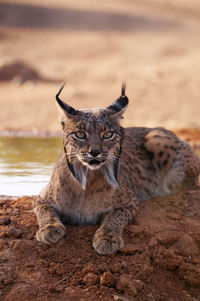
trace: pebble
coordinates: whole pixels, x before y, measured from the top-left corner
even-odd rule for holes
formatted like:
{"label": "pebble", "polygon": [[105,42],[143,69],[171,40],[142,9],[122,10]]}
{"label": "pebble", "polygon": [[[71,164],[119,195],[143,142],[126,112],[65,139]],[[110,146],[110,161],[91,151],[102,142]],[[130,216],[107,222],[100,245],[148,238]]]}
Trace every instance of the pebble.
{"label": "pebble", "polygon": [[108,287],[113,287],[115,285],[116,281],[115,277],[112,273],[108,271],[109,272],[104,272],[103,275],[100,276],[100,284],[103,285],[107,286]]}
{"label": "pebble", "polygon": [[6,225],[10,224],[11,221],[9,217],[0,217],[0,225]]}
{"label": "pebble", "polygon": [[99,283],[99,276],[93,273],[88,273],[88,275],[87,273],[83,279],[83,283],[88,286],[93,286]]}
{"label": "pebble", "polygon": [[200,287],[200,267],[189,263],[184,263],[179,267],[178,272],[178,276],[183,279],[184,279],[187,284],[194,286]]}
{"label": "pebble", "polygon": [[113,273],[122,273],[122,271],[126,271],[127,267],[127,263],[124,261],[117,263],[110,266],[110,271]]}
{"label": "pebble", "polygon": [[170,270],[174,270],[178,267],[179,267],[183,260],[183,257],[175,254],[173,249],[172,248],[168,249],[166,249],[162,247],[163,248],[156,249],[153,254],[154,263],[158,265],[163,268],[169,269]]}
{"label": "pebble", "polygon": [[177,241],[176,246],[178,249],[181,255],[188,256],[192,256],[196,254],[198,254],[198,248],[196,244],[193,240],[191,236],[187,234],[185,234]]}
{"label": "pebble", "polygon": [[19,229],[17,229],[13,227],[11,227],[10,229],[9,227],[8,234],[9,236],[15,238],[20,238],[22,234],[21,230]]}
{"label": "pebble", "polygon": [[140,291],[144,287],[144,283],[142,281],[135,279],[130,275],[129,275],[124,274],[120,276],[116,286],[118,291],[121,292],[128,293],[130,295],[136,296],[139,290]]}
{"label": "pebble", "polygon": [[177,213],[168,213],[167,216],[169,219],[174,220],[180,220],[181,219],[181,215]]}
{"label": "pebble", "polygon": [[120,253],[127,255],[131,255],[137,252],[142,253],[144,248],[140,245],[130,244],[132,243],[125,245],[121,250],[120,248]]}
{"label": "pebble", "polygon": [[89,273],[98,274],[98,270],[96,266],[92,263],[89,263],[82,269],[82,273],[85,274]]}
{"label": "pebble", "polygon": [[[113,299],[116,301],[130,301],[130,300],[124,297],[116,295],[113,295]],[[134,301],[132,298],[131,301]]]}
{"label": "pebble", "polygon": [[156,239],[162,244],[167,245],[165,244],[170,244],[175,242],[179,239],[181,235],[180,232],[172,231],[164,231],[160,233],[156,236]]}

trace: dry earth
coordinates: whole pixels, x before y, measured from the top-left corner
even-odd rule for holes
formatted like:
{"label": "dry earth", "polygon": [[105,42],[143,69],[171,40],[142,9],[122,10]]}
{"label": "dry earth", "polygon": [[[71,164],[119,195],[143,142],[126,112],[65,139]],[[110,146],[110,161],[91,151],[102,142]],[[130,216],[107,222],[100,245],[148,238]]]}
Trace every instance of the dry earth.
{"label": "dry earth", "polygon": [[0,274],[0,299],[5,301],[22,300],[55,300],[78,301],[83,300],[92,301],[96,300],[109,301],[115,300],[122,301],[151,301],[155,300],[172,301],[200,301],[200,186],[196,189],[163,198],[159,198],[144,202],[141,206],[141,210],[136,220],[126,227],[124,235],[125,246],[118,254],[104,256],[98,255],[92,247],[92,238],[98,226],[75,226],[67,225],[67,234],[61,241],[54,245],[48,246],[38,243],[34,237],[38,227],[35,217],[31,210],[31,197],[24,197],[17,199],[2,198],[0,202],[1,213],[0,218],[0,263],[1,267]]}

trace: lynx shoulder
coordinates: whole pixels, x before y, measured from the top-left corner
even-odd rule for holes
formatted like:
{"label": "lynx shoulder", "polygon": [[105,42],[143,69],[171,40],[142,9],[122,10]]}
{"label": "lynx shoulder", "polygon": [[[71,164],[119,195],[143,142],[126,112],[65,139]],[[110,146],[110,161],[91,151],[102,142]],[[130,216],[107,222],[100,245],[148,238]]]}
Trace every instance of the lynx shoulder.
{"label": "lynx shoulder", "polygon": [[110,254],[115,252],[123,246],[123,229],[137,214],[140,201],[158,196],[166,195],[182,189],[191,187],[197,183],[200,170],[200,162],[198,157],[187,143],[179,139],[173,132],[160,128],[123,128],[120,124],[120,120],[128,104],[128,98],[125,93],[125,85],[123,85],[121,95],[118,99],[105,109],[77,110],[64,102],[60,98],[61,88],[56,96],[57,103],[63,114],[62,122],[63,134],[63,150],[57,162],[49,183],[36,199],[33,205],[33,209],[38,219],[39,229],[36,235],[37,240],[47,244],[55,243],[67,233],[65,223],[80,224],[93,224],[100,223],[100,227],[96,232],[93,239],[93,246],[99,254]]}

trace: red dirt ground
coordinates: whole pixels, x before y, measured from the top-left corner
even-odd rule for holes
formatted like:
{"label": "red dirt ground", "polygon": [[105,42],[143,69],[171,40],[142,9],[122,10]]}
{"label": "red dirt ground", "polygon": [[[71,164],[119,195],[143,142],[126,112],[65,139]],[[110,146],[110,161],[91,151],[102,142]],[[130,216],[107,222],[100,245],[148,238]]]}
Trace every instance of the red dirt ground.
{"label": "red dirt ground", "polygon": [[125,246],[118,254],[104,256],[98,255],[92,247],[92,238],[98,226],[75,226],[67,225],[67,236],[56,244],[49,246],[38,243],[35,238],[35,234],[38,228],[36,219],[31,209],[32,197],[22,197],[17,199],[2,197],[0,203],[0,260],[1,264],[0,279],[0,299],[5,301],[18,300],[63,300],[76,301],[83,300],[92,301],[96,300],[141,301],[163,300],[174,301],[198,301],[200,297],[200,186],[193,190],[144,202],[141,206],[139,215],[131,224],[127,226],[124,233]]}

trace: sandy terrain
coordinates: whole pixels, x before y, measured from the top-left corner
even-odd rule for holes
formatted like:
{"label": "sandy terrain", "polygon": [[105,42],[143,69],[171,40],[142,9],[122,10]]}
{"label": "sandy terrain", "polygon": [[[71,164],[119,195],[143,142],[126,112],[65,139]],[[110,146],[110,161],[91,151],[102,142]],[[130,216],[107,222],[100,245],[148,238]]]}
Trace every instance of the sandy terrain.
{"label": "sandy terrain", "polygon": [[[122,81],[127,80],[127,94],[130,99],[130,105],[125,117],[125,125],[162,126],[170,128],[200,128],[200,120],[199,116],[200,108],[199,92],[200,86],[200,41],[199,37],[200,27],[200,4],[195,1],[145,1],[115,0],[95,2],[90,0],[78,1],[43,1],[42,6],[40,1],[16,1],[0,1],[0,66],[14,62],[21,62],[27,64],[38,72],[38,78],[28,76],[19,68],[11,72],[11,81],[4,81],[0,71],[1,106],[0,123],[0,130],[21,130],[36,132],[40,130],[59,130],[58,117],[54,99],[61,82],[65,81],[67,85],[62,95],[66,101],[78,108],[95,107],[104,107],[111,103],[119,95]],[[3,74],[5,78],[5,68]]]}

